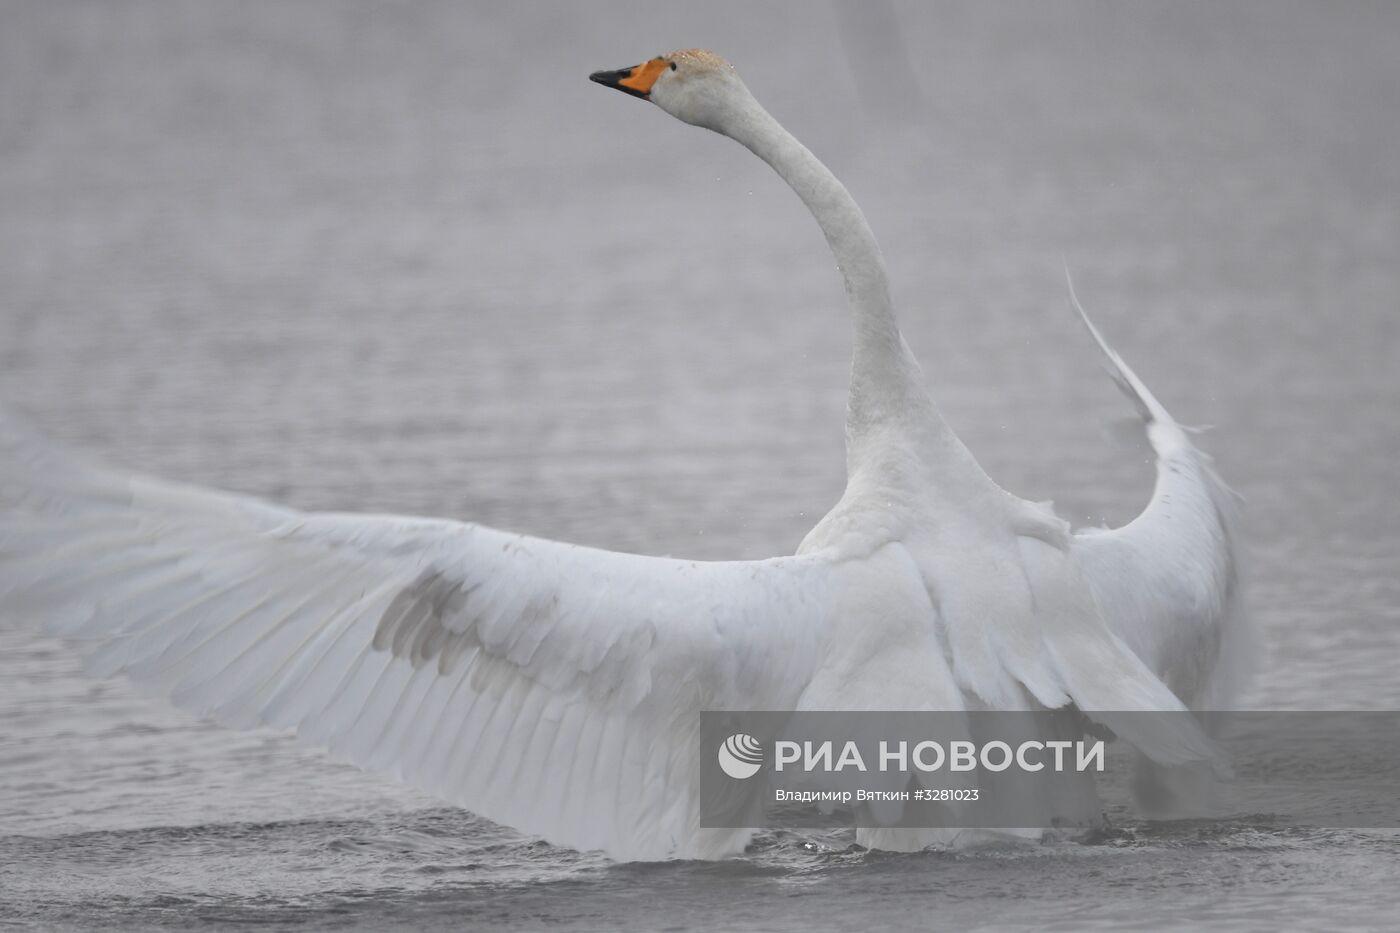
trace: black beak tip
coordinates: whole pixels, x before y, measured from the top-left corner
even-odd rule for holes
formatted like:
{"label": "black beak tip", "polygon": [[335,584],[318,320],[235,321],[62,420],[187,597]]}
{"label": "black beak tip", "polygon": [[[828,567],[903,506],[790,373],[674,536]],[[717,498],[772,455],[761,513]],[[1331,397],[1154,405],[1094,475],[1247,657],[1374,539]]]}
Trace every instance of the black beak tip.
{"label": "black beak tip", "polygon": [[622,81],[632,76],[635,69],[630,67],[622,69],[596,72],[589,75],[589,80],[602,85],[613,88],[643,99],[647,99],[649,95],[621,84]]}
{"label": "black beak tip", "polygon": [[594,72],[589,75],[589,79],[594,82],[608,86],[616,87],[621,81],[631,76],[633,68],[623,68],[614,70],[602,70]]}

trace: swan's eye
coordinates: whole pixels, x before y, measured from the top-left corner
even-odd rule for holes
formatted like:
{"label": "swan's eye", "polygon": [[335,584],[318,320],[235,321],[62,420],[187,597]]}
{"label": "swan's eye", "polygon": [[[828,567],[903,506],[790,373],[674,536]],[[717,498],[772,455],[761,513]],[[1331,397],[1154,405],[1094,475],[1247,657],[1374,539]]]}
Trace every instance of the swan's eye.
{"label": "swan's eye", "polygon": [[673,61],[669,63],[670,65],[670,70],[675,71],[677,68],[677,64]]}

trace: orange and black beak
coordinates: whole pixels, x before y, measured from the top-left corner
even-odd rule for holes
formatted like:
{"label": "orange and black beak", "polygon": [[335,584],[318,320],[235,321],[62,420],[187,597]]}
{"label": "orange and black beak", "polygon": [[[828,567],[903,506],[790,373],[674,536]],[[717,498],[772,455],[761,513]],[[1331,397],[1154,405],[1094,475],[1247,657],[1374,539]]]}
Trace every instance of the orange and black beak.
{"label": "orange and black beak", "polygon": [[647,99],[656,80],[667,68],[671,67],[670,63],[663,58],[658,57],[638,66],[611,71],[599,71],[590,75],[590,80],[625,92],[643,99]]}

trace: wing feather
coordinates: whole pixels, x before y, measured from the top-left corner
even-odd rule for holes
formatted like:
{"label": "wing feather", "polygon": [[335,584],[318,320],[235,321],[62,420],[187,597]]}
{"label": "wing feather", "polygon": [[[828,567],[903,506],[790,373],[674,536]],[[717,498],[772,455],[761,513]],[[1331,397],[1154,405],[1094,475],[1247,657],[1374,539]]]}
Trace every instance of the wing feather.
{"label": "wing feather", "polygon": [[625,555],[510,534],[475,525],[398,517],[300,513],[251,499],[92,469],[54,451],[0,421],[0,617],[80,640],[94,673],[124,673],[187,708],[233,725],[285,727],[368,769],[396,776],[477,812],[560,843],[631,859],[718,855],[743,845],[746,832],[701,832],[696,801],[698,712],[703,708],[781,708],[795,704],[817,660],[792,645],[817,640],[827,620],[833,564],[823,553],[756,562],[707,563]]}
{"label": "wing feather", "polygon": [[1191,708],[1201,710],[1229,709],[1246,680],[1254,652],[1254,636],[1242,597],[1237,497],[1217,474],[1210,457],[1194,445],[1190,437],[1101,334],[1082,307],[1069,282],[1071,304],[1108,361],[1111,376],[1139,412],[1156,458],[1156,479],[1150,503],[1133,521],[1115,530],[1087,529],[1074,533],[1070,551],[1111,629]]}

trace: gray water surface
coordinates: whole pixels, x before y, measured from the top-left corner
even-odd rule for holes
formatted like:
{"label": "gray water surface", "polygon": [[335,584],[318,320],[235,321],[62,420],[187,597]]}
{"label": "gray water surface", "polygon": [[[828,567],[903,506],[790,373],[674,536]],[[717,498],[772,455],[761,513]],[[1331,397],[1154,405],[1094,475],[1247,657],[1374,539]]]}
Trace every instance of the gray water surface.
{"label": "gray water surface", "polygon": [[[1181,421],[1219,426],[1203,440],[1247,502],[1252,600],[1265,640],[1248,706],[1291,709],[1400,708],[1400,499],[1400,307],[1400,10],[1390,4],[896,4],[897,29],[819,4],[94,3],[3,3],[0,37],[0,403],[104,459],[171,478],[264,495],[296,506],[443,515],[604,547],[714,559],[788,553],[841,492],[844,383],[850,341],[839,280],[815,225],[769,170],[741,148],[585,79],[676,46],[711,46],[730,58],[763,102],[847,181],[884,243],[905,332],[947,417],[998,482],[1081,523],[1124,522],[1143,504],[1152,479],[1144,454],[1104,429],[1128,413],[1063,304],[1062,255],[1102,327]],[[1124,815],[1101,837],[1034,848],[898,856],[853,850],[849,834],[765,834],[745,858],[714,864],[621,865],[545,845],[331,761],[277,733],[227,733],[114,682],[86,681],[70,649],[27,633],[0,632],[0,919],[58,927],[279,923],[332,927],[646,929],[1384,927],[1400,906],[1400,839],[1385,831],[1291,829],[1272,819],[1150,825]]]}

